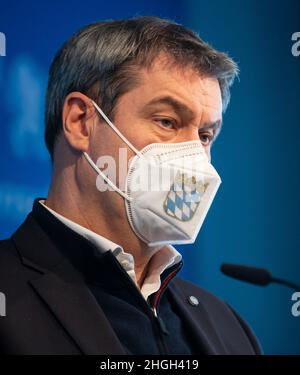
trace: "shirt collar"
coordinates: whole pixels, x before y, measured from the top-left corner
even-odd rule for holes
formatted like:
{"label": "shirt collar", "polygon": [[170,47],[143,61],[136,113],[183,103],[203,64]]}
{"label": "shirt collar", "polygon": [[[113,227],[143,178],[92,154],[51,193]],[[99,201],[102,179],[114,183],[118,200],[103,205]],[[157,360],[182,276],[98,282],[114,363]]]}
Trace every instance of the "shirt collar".
{"label": "shirt collar", "polygon": [[[72,221],[45,205],[45,200],[39,200],[39,203],[61,222],[75,232],[91,242],[100,253],[104,253],[110,250],[127,273],[136,285],[137,285],[136,277],[134,269],[134,257],[129,253],[125,252],[123,248],[117,244],[102,236]],[[176,264],[180,263],[182,259],[182,255],[171,245],[165,245],[153,255],[150,261],[147,274],[140,290],[143,296],[146,300],[152,294],[159,290],[161,283],[161,274],[167,269],[172,267]]]}

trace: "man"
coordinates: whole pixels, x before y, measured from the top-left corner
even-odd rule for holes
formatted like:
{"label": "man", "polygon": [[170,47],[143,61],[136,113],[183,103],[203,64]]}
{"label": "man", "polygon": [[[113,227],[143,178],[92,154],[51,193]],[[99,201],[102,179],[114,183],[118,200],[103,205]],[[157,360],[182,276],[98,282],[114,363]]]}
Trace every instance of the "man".
{"label": "man", "polygon": [[[67,41],[57,54],[50,69],[46,105],[46,143],[53,162],[53,175],[47,199],[37,199],[27,219],[10,239],[1,242],[0,259],[0,286],[7,299],[7,316],[0,320],[0,352],[14,354],[260,354],[259,345],[245,322],[227,305],[209,293],[177,276],[183,264],[180,253],[169,244],[194,242],[220,181],[210,162],[210,147],[220,130],[222,115],[229,101],[229,88],[237,73],[237,66],[226,54],[218,52],[203,42],[196,34],[180,25],[154,17],[141,17],[136,19],[94,23],[84,28]],[[115,173],[102,159],[115,161]],[[152,172],[152,180],[144,189],[137,185],[145,182]],[[152,188],[160,179],[167,187]]]}

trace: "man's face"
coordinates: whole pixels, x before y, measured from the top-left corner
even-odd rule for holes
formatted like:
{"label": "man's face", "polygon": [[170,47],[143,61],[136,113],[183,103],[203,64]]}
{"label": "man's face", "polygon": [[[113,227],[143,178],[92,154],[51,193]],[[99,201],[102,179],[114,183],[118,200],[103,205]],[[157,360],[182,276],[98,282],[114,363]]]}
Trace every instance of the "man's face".
{"label": "man's face", "polygon": [[[191,69],[184,70],[167,64],[161,60],[157,60],[150,69],[144,69],[139,72],[140,82],[138,86],[121,96],[115,109],[114,123],[122,134],[139,150],[152,143],[174,143],[198,140],[202,142],[207,155],[210,160],[210,150],[212,142],[220,130],[222,114],[222,102],[220,89],[218,81],[213,78],[202,77]],[[128,161],[134,154],[106,123],[99,115],[91,139],[90,152],[93,160],[97,160],[102,155],[112,156],[116,163],[116,185],[123,186],[118,177],[119,171],[119,149],[127,148],[127,160],[124,164],[128,166]],[[115,192],[110,191],[104,196],[101,204],[105,205],[107,212],[126,217],[123,198]]]}
{"label": "man's face", "polygon": [[[190,69],[185,70],[166,64],[164,60],[158,59],[153,65],[151,69],[140,70],[140,85],[123,95],[119,100],[115,110],[114,123],[125,137],[139,150],[151,143],[173,143],[197,140],[201,141],[210,160],[210,150],[212,142],[220,130],[222,115],[222,102],[220,89],[218,81],[214,78],[200,77],[198,73]],[[117,157],[117,148],[126,146],[107,125],[104,131],[102,121],[98,127],[97,134],[99,138],[98,146],[105,141],[106,154]],[[131,150],[128,155],[132,156]]]}

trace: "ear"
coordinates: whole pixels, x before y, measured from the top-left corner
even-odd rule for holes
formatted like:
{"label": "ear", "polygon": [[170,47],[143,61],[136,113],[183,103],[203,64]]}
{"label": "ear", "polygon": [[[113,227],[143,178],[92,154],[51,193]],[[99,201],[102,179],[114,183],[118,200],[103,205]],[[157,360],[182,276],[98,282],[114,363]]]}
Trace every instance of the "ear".
{"label": "ear", "polygon": [[64,103],[62,116],[63,132],[66,139],[70,146],[77,151],[87,151],[89,147],[89,141],[93,123],[93,119],[95,114],[94,108],[92,104],[90,99],[85,95],[79,92],[71,92],[65,99]]}

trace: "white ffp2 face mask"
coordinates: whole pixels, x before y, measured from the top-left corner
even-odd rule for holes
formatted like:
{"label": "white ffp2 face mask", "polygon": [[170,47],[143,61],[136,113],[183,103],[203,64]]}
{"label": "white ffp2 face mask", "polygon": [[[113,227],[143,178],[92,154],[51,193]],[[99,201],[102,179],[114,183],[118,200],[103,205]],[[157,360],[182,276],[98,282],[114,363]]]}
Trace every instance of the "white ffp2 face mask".
{"label": "white ffp2 face mask", "polygon": [[210,163],[200,140],[177,143],[156,143],[148,145],[139,151],[131,144],[107,117],[95,102],[92,103],[107,123],[136,155],[130,163],[126,178],[125,191],[121,190],[98,168],[86,152],[84,155],[88,162],[101,177],[106,181],[109,186],[124,198],[128,220],[132,229],[138,237],[150,246],[169,244],[187,244],[195,241],[210,206],[221,182],[220,177]]}

